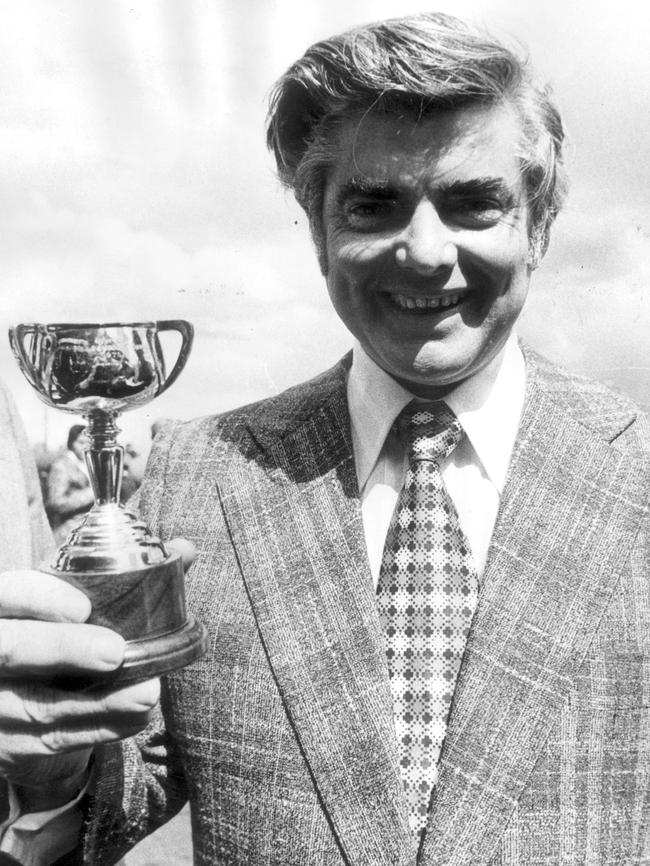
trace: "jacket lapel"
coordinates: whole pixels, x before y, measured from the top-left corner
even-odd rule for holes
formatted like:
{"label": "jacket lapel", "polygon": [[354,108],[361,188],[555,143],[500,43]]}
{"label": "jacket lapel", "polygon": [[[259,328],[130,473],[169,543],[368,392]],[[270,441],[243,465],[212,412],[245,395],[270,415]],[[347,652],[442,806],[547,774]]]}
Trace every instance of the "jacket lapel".
{"label": "jacket lapel", "polygon": [[387,668],[363,533],[345,395],[343,367],[321,385],[311,408],[297,421],[258,425],[250,431],[256,446],[246,458],[235,462],[227,483],[220,485],[222,505],[264,645],[288,713],[343,854],[350,866],[396,866],[413,863],[415,857],[401,784]]}
{"label": "jacket lapel", "polygon": [[577,422],[549,398],[534,377],[529,384],[525,411],[480,591],[480,596],[457,686],[426,835],[419,863],[482,866],[496,857],[500,838],[571,686],[632,547],[646,508],[648,481],[640,465]]}

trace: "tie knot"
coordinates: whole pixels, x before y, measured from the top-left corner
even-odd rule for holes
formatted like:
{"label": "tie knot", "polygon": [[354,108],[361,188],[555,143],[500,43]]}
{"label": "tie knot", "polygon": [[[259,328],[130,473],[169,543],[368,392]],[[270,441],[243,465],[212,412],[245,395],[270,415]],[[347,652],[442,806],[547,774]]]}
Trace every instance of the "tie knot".
{"label": "tie knot", "polygon": [[434,403],[409,403],[400,414],[397,420],[398,430],[408,450],[409,463],[415,460],[431,460],[440,462],[448,456],[458,444],[462,436],[462,428],[452,410],[441,400]]}

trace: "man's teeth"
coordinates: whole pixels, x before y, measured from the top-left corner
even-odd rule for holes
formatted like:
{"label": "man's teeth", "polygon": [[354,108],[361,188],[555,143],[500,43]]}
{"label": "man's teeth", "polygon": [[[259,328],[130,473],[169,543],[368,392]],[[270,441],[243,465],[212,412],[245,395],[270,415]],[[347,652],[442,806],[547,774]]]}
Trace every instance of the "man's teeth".
{"label": "man's teeth", "polygon": [[403,295],[391,294],[391,299],[395,302],[397,306],[403,309],[436,309],[440,307],[449,307],[455,305],[466,296],[462,293],[450,293],[442,297],[434,298],[416,298]]}

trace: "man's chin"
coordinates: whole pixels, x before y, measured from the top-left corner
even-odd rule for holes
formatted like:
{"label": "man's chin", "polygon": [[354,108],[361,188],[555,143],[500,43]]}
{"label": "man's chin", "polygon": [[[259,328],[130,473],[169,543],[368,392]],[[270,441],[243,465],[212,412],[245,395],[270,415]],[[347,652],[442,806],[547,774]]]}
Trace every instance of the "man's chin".
{"label": "man's chin", "polygon": [[487,351],[485,347],[469,347],[462,351],[449,351],[439,342],[422,347],[411,355],[404,355],[400,357],[386,358],[384,363],[378,362],[382,368],[403,387],[417,396],[429,399],[438,399],[443,397],[479,371],[489,365],[500,352],[496,344],[493,352]]}
{"label": "man's chin", "polygon": [[451,367],[443,365],[417,364],[409,369],[397,368],[387,371],[400,385],[415,395],[428,399],[439,399],[449,393],[473,373],[471,365],[467,368],[460,365]]}

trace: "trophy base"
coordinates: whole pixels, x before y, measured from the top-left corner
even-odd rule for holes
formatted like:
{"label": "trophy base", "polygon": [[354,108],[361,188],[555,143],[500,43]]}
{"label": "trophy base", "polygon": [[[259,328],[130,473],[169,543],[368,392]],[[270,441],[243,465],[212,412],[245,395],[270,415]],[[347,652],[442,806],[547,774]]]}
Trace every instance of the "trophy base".
{"label": "trophy base", "polygon": [[205,628],[190,614],[184,626],[170,634],[127,642],[124,663],[119,669],[107,676],[111,683],[124,684],[162,675],[186,666],[204,654],[207,640]]}
{"label": "trophy base", "polygon": [[125,638],[126,646],[124,662],[118,669],[93,676],[94,683],[124,684],[162,675],[185,666],[203,655],[207,647],[207,634],[203,626],[185,611],[184,572],[180,555],[174,553],[161,562],[124,572],[72,571],[68,572],[48,567],[46,571],[75,586],[88,596],[93,607],[87,622],[113,629]]}

